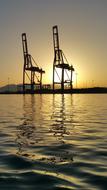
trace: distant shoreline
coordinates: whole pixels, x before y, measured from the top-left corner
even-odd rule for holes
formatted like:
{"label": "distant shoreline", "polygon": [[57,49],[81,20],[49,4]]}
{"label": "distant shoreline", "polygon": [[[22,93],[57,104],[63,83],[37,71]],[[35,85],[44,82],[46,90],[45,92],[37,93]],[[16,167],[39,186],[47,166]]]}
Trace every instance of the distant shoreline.
{"label": "distant shoreline", "polygon": [[34,93],[33,93],[29,90],[28,90],[24,93],[21,91],[14,92],[10,91],[8,91],[0,92],[0,94],[99,94],[107,93],[107,88],[105,87],[96,87],[92,88],[85,88],[75,89],[69,90],[71,89],[66,89],[63,91],[61,91],[61,89],[54,90],[54,91],[51,89],[45,89],[39,90],[35,90]]}

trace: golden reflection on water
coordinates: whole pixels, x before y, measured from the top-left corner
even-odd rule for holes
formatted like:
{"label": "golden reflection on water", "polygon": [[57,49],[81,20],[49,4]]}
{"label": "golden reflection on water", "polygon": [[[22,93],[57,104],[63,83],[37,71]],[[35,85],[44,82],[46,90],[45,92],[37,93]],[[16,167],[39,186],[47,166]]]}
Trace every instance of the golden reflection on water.
{"label": "golden reflection on water", "polygon": [[[50,96],[50,97],[49,101],[46,96],[41,95],[35,96],[36,95],[26,96],[27,95],[23,96],[23,109],[24,111],[22,123],[18,128],[17,137],[16,141],[18,145],[18,150],[17,154],[23,155],[26,156],[31,157],[34,159],[39,159],[43,161],[48,161],[55,163],[71,162],[73,159],[72,150],[67,150],[66,146],[67,147],[70,146],[70,142],[68,145],[66,139],[70,134],[70,132],[67,128],[68,123],[71,127],[72,125],[72,117],[71,115],[67,115],[69,111],[66,110],[70,107],[66,104],[70,104],[71,107],[72,105],[72,95],[70,100],[66,102],[64,95],[60,95],[56,96],[57,95]],[[44,146],[44,153],[43,153],[39,151],[39,146],[41,149],[41,146]],[[47,147],[49,147],[50,151],[47,150]],[[56,150],[52,151],[54,148]],[[45,149],[45,145],[46,147],[46,152]]]}
{"label": "golden reflection on water", "polygon": [[[69,182],[69,186],[68,184],[66,185],[59,185],[58,183],[58,187],[67,188],[68,189],[72,189],[72,185],[71,187],[72,184],[71,181],[75,181],[75,184],[82,185],[83,185],[83,182],[78,179],[75,178],[75,177],[67,175],[61,174],[63,173],[51,172],[53,171],[49,172],[51,171],[37,170],[33,170],[34,172],[39,174],[46,175],[59,178],[60,179],[66,181],[64,182]],[[85,186],[85,183],[84,184]]]}
{"label": "golden reflection on water", "polygon": [[61,141],[63,143],[65,143],[64,138],[65,135],[69,135],[70,133],[67,129],[66,123],[67,117],[69,118],[66,114],[66,109],[65,98],[63,94],[60,98],[60,96],[57,98],[54,94],[53,99],[53,109],[51,119],[52,119],[52,123],[50,127],[50,132],[54,134],[52,135],[56,137],[56,140]]}
{"label": "golden reflection on water", "polygon": [[[17,173],[22,185],[23,179],[26,178],[26,182],[34,179],[34,185],[39,185],[40,181],[47,179],[47,186],[50,179],[54,187],[70,189],[70,184],[72,189],[106,189],[107,185],[107,135],[107,116],[106,118],[107,110],[107,95],[59,95],[54,95],[41,95],[9,96],[1,97],[1,101],[5,100],[4,106],[0,113],[1,120],[0,124],[1,130],[0,135],[1,171],[3,176],[2,180],[4,180],[5,173],[9,173],[13,184],[13,177]],[[7,177],[4,183],[7,182]],[[42,185],[46,184],[44,181]],[[14,185],[17,185],[16,181]]]}
{"label": "golden reflection on water", "polygon": [[[36,106],[39,106],[37,105],[35,105],[35,99],[34,95],[29,96],[28,94],[28,96],[24,95],[23,98],[23,111],[24,111],[22,123],[19,127],[18,125],[17,141],[19,150],[18,148],[18,154],[23,154],[25,155],[26,150],[30,145],[34,145],[36,143],[41,140],[39,136],[37,139],[36,132],[36,119],[37,117],[40,122],[39,121],[39,125],[41,125],[41,123],[39,108],[37,113],[36,108]],[[39,105],[40,107],[41,104],[41,100]]]}

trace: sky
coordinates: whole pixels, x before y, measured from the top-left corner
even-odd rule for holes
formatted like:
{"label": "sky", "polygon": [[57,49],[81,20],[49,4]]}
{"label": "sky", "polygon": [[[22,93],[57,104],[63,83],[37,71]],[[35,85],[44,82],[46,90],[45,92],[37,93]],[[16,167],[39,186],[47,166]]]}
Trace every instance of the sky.
{"label": "sky", "polygon": [[0,0],[0,87],[9,83],[16,84],[22,83],[23,65],[23,56],[21,35],[24,31],[27,35],[28,45],[29,52],[33,57],[40,67],[41,67],[47,72],[43,77],[43,83],[52,83],[52,72],[54,55],[53,46],[52,26],[58,25],[60,41],[60,47],[63,51],[67,58],[68,62],[74,66],[75,70],[73,77],[73,81],[74,87],[76,84],[76,75],[77,77],[77,83],[78,87],[103,86],[107,86],[107,0]]}

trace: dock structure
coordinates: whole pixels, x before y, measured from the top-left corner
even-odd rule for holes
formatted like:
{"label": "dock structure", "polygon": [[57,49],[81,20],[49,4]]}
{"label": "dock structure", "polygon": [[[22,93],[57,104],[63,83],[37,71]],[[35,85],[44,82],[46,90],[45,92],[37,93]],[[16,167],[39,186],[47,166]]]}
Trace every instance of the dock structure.
{"label": "dock structure", "polygon": [[[46,72],[41,68],[39,67],[31,55],[31,54],[28,53],[28,49],[27,40],[26,33],[22,33],[22,39],[23,53],[24,59],[23,74],[23,92],[24,94],[27,90],[27,86],[28,86],[31,88],[29,89],[31,93],[34,93],[35,89],[35,87],[39,88],[41,91],[42,87],[42,75]],[[27,80],[25,79],[28,79],[29,83],[25,81]]]}
{"label": "dock structure", "polygon": [[[66,85],[70,86],[71,91],[73,87],[73,82],[72,78],[74,69],[73,65],[70,65],[67,60],[63,52],[59,47],[59,39],[58,30],[58,26],[56,25],[57,26],[53,26],[53,37],[54,53],[53,69],[53,92],[55,89],[55,84],[60,85],[60,88],[62,92],[63,92],[65,88],[65,84]],[[57,75],[58,81],[55,80],[55,75]],[[67,79],[65,81],[65,72],[66,74]],[[61,71],[59,74],[58,69],[62,70]],[[69,71],[70,73],[70,74],[68,73]]]}

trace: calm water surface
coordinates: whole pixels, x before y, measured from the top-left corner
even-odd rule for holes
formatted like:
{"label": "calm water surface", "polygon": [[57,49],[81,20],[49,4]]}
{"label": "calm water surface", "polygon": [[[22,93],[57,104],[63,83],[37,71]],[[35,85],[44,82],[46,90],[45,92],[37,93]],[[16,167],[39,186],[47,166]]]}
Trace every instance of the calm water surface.
{"label": "calm water surface", "polygon": [[107,95],[93,94],[75,95],[1,95],[0,98],[0,190],[8,189],[15,190],[70,190],[107,190]]}

